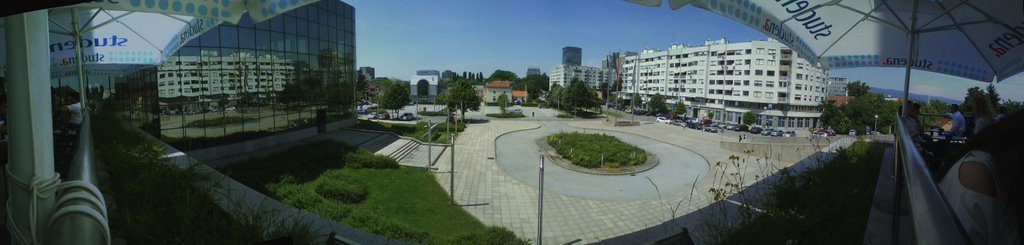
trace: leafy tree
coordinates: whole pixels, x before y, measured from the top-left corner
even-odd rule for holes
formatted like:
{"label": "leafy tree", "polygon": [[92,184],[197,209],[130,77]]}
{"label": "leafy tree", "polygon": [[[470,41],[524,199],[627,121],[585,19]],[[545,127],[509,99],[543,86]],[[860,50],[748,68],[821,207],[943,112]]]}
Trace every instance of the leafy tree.
{"label": "leafy tree", "polygon": [[548,103],[554,106],[554,107],[561,108],[561,100],[563,89],[560,85],[556,84],[551,86],[550,91],[546,99]]}
{"label": "leafy tree", "polygon": [[488,82],[493,81],[515,81],[519,80],[518,76],[514,73],[510,71],[497,69],[493,72],[487,80]]}
{"label": "leafy tree", "polygon": [[973,102],[977,97],[990,98],[984,90],[979,87],[975,86],[976,87],[969,88],[965,97],[963,103],[960,104],[960,111],[963,113],[973,112]]}
{"label": "leafy tree", "polygon": [[684,100],[677,99],[677,102],[675,106],[674,107],[674,112],[676,116],[682,116],[686,114],[686,109]]}
{"label": "leafy tree", "polygon": [[461,108],[461,118],[465,118],[465,113],[469,110],[478,111],[482,100],[473,88],[471,82],[468,80],[459,80],[452,85],[448,92],[447,98],[445,102],[447,107],[456,110],[456,108]]}
{"label": "leafy tree", "polygon": [[[310,77],[304,77],[293,82],[285,84],[283,89],[277,96],[279,101],[288,103],[303,102],[311,102],[316,100],[317,95],[323,92],[322,82],[316,78]],[[244,103],[248,103],[252,101],[245,100]]]}
{"label": "leafy tree", "polygon": [[847,84],[847,89],[849,96],[851,96],[858,97],[869,93],[870,92],[870,88],[867,84],[860,81],[855,81]]}
{"label": "leafy tree", "polygon": [[496,98],[496,102],[499,106],[502,115],[506,113],[506,109],[509,102],[509,98],[507,94],[501,94]]}
{"label": "leafy tree", "polygon": [[995,85],[989,84],[986,88],[987,92],[986,96],[987,95],[989,99],[990,105],[997,108],[1000,104],[1000,99],[999,95],[994,86]]}
{"label": "leafy tree", "polygon": [[[921,107],[920,112],[924,114],[944,114],[948,112],[948,104],[942,101],[936,99],[932,99],[926,104],[922,104]],[[941,117],[923,117],[922,119],[931,119],[922,123],[929,124],[936,124],[940,121]]]}
{"label": "leafy tree", "polygon": [[656,93],[656,94],[652,96],[648,103],[648,107],[649,107],[651,112],[659,113],[663,113],[668,111],[664,96],[659,93]]}
{"label": "leafy tree", "polygon": [[638,109],[642,109],[642,99],[641,95],[637,93],[632,95],[630,103],[631,103],[631,108]]}
{"label": "leafy tree", "polygon": [[616,78],[615,82],[611,89],[612,91],[617,92],[622,90],[622,84],[623,82],[621,78]]}
{"label": "leafy tree", "polygon": [[749,125],[747,126],[754,124],[756,120],[756,114],[752,111],[746,111],[742,116],[742,120],[741,120],[744,125]]}
{"label": "leafy tree", "polygon": [[538,75],[530,75],[517,81],[512,82],[515,89],[519,89],[521,88],[528,91],[530,99],[536,99],[543,91],[547,91],[549,88],[549,78],[545,75]]}
{"label": "leafy tree", "polygon": [[596,91],[591,88],[578,78],[573,78],[570,83],[561,96],[562,96],[562,104],[568,109],[574,109],[572,110],[596,108],[600,106],[600,100],[597,98]]}
{"label": "leafy tree", "polygon": [[[826,101],[822,103],[821,108],[822,112],[820,116],[821,125],[824,127],[830,127],[836,130],[842,131],[847,129],[849,121],[845,114],[840,108],[835,105],[834,101]],[[746,120],[746,114],[744,114],[744,120]]]}
{"label": "leafy tree", "polygon": [[368,78],[363,74],[359,74],[359,76],[356,82],[355,91],[359,92],[356,96],[361,99],[365,99],[366,95],[366,91],[368,90]]}
{"label": "leafy tree", "polygon": [[864,130],[864,127],[875,125],[875,115],[878,115],[877,123],[878,127],[877,131],[888,132],[879,129],[886,129],[893,125],[896,120],[895,113],[900,103],[893,101],[886,101],[882,95],[875,93],[869,93],[850,100],[850,102],[842,107],[842,111],[850,121],[849,128],[845,129],[856,129],[859,131]]}
{"label": "leafy tree", "polygon": [[384,91],[384,93],[379,102],[380,107],[384,109],[393,110],[395,115],[397,116],[399,110],[411,102],[410,96],[409,87],[405,86],[397,86],[393,85],[387,87]]}
{"label": "leafy tree", "polygon": [[1020,101],[1007,100],[1001,105],[1007,107],[1007,114],[1010,115],[1020,112],[1024,107]]}

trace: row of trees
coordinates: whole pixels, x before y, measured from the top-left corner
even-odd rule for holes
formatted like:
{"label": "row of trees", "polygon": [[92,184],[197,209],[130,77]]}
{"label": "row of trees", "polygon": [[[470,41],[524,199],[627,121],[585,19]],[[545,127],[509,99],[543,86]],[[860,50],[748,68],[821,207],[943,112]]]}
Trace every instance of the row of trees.
{"label": "row of trees", "polygon": [[584,82],[577,78],[573,78],[566,88],[559,85],[552,85],[550,92],[547,98],[547,102],[552,105],[561,110],[574,113],[581,109],[585,110],[590,109],[599,109],[601,105],[601,100],[597,95],[597,91],[593,88],[587,86]]}

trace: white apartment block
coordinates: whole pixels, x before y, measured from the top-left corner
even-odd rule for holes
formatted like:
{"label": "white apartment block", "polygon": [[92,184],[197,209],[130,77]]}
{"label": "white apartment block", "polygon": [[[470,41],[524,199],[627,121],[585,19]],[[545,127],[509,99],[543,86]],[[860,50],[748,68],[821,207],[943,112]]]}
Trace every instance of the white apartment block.
{"label": "white apartment block", "polygon": [[848,96],[847,86],[849,83],[848,78],[844,77],[829,77],[827,83],[827,96]]}
{"label": "white apartment block", "polygon": [[689,117],[706,117],[711,113],[715,122],[741,123],[741,115],[750,110],[757,114],[755,125],[770,128],[795,129],[817,127],[820,114],[817,106],[826,99],[828,72],[817,63],[808,62],[783,44],[771,39],[736,43],[729,43],[724,39],[708,41],[698,47],[679,44],[672,45],[668,50],[645,50],[636,55],[621,56],[623,89],[619,94],[623,100],[630,100],[633,94],[640,94],[643,101],[636,106],[645,106],[651,95],[662,94],[670,106],[683,99]]}
{"label": "white apartment block", "polygon": [[199,101],[215,101],[219,99],[226,99],[230,100],[239,99],[243,93],[250,93],[255,95],[259,98],[265,98],[273,93],[282,91],[286,83],[291,81],[294,73],[294,65],[291,60],[279,58],[269,54],[257,57],[245,52],[237,53],[226,56],[220,56],[214,51],[203,51],[200,56],[171,56],[157,69],[158,94],[160,98],[199,97]]}
{"label": "white apartment block", "polygon": [[612,70],[599,67],[580,66],[572,65],[562,64],[553,68],[549,75],[551,85],[559,84],[559,86],[566,87],[571,82],[572,78],[577,77],[587,84],[588,86],[596,88],[602,83],[606,83],[611,86],[615,76]]}

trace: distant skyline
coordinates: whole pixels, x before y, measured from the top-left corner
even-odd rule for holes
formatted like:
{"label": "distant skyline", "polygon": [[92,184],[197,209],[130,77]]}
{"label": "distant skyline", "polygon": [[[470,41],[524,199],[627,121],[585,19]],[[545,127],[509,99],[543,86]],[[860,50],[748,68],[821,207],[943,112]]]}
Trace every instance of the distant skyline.
{"label": "distant skyline", "polygon": [[[418,70],[451,70],[460,74],[464,71],[481,72],[488,77],[495,69],[510,70],[522,78],[529,67],[538,67],[545,74],[561,62],[562,48],[566,46],[582,47],[582,64],[589,66],[599,66],[602,58],[612,52],[638,51],[647,48],[665,50],[671,43],[702,44],[705,40],[725,38],[732,42],[766,39],[765,35],[728,18],[690,6],[674,11],[666,7],[655,8],[642,6],[619,0],[535,0],[501,1],[456,0],[415,1],[350,0],[345,2],[355,7],[357,65],[375,67],[377,77],[396,77],[407,81]],[[945,75],[915,70],[912,74],[911,92],[960,99],[965,96],[967,88],[989,84]],[[829,71],[832,76],[844,76],[853,81],[858,80],[866,82],[869,86],[903,90],[904,70],[891,68],[855,68]],[[1003,99],[1024,100],[1024,75],[1019,75],[996,84],[997,90]]]}

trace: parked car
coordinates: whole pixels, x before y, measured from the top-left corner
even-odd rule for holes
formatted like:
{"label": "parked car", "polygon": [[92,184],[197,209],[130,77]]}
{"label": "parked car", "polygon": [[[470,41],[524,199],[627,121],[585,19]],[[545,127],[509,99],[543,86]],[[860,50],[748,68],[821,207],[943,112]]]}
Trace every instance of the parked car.
{"label": "parked car", "polygon": [[718,133],[718,128],[711,125],[708,125],[703,128],[703,131],[708,132],[714,133]]}
{"label": "parked car", "polygon": [[796,134],[795,131],[786,131],[782,133],[782,136],[785,137],[795,137]]}
{"label": "parked car", "polygon": [[659,113],[658,113],[654,116],[662,118],[667,118],[668,116],[668,114],[663,112]]}
{"label": "parked car", "polygon": [[[363,108],[357,110],[357,113],[361,115],[367,114],[369,112],[365,109],[361,109]],[[229,109],[233,110],[233,107],[229,107]]]}
{"label": "parked car", "polygon": [[370,119],[377,119],[379,117],[379,113],[377,112],[373,112],[369,113],[367,118]]}
{"label": "parked car", "polygon": [[670,120],[665,117],[657,117],[656,120],[659,123],[666,123],[666,124],[671,122]]}
{"label": "parked car", "polygon": [[851,136],[856,136],[857,134],[857,130],[853,129],[850,129],[848,133]]}
{"label": "parked car", "polygon": [[410,121],[415,120],[415,115],[414,117],[413,113],[403,113],[398,119],[402,121]]}
{"label": "parked car", "polygon": [[520,113],[521,115],[522,111],[521,109],[512,109],[507,112],[512,113]]}
{"label": "parked car", "polygon": [[546,105],[542,103],[540,104],[538,104],[537,108],[542,109],[546,108]]}
{"label": "parked car", "polygon": [[771,132],[773,132],[773,130],[769,129],[770,130],[765,130],[760,133],[763,136],[770,136]]}
{"label": "parked car", "polygon": [[225,111],[233,111],[237,109],[235,106],[229,106],[225,108]]}
{"label": "parked car", "polygon": [[384,120],[389,120],[390,118],[389,113],[385,112],[383,112],[378,115],[377,119]]}
{"label": "parked car", "polygon": [[669,124],[671,125],[678,126],[685,126],[686,124],[685,120],[677,119],[676,120],[672,120]]}
{"label": "parked car", "polygon": [[769,135],[773,137],[779,137],[783,136],[783,132],[781,130],[773,129],[770,133]]}
{"label": "parked car", "polygon": [[763,130],[763,128],[759,127],[753,127],[749,128],[749,133],[754,134],[761,134]]}
{"label": "parked car", "polygon": [[737,126],[735,130],[738,131],[749,131],[750,127],[746,125],[740,125],[738,126]]}

